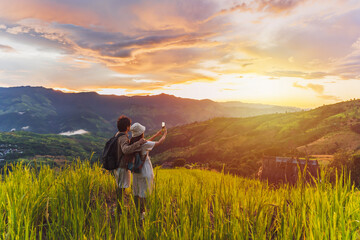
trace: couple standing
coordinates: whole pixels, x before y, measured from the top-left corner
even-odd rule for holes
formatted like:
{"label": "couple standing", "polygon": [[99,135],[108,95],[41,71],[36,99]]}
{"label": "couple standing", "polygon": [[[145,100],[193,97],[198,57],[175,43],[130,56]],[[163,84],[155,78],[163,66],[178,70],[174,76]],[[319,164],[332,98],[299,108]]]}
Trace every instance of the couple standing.
{"label": "couple standing", "polygon": [[[151,193],[154,180],[154,175],[152,165],[150,160],[149,153],[153,148],[164,142],[167,134],[167,129],[165,128],[159,131],[153,136],[145,140],[144,135],[146,128],[138,122],[131,125],[131,120],[125,116],[120,116],[117,122],[118,131],[116,135],[120,135],[118,138],[118,154],[119,168],[113,170],[117,184],[120,190],[120,197],[122,197],[124,190],[130,187],[131,179],[131,173],[128,169],[128,163],[134,159],[135,153],[140,153],[141,159],[145,159],[144,163],[139,173],[133,173],[133,193],[135,201],[137,207],[139,207],[142,215],[145,213],[145,199],[147,195]],[[154,141],[155,138],[162,134],[162,136],[159,141]],[[133,134],[130,140],[128,134],[129,130]]]}

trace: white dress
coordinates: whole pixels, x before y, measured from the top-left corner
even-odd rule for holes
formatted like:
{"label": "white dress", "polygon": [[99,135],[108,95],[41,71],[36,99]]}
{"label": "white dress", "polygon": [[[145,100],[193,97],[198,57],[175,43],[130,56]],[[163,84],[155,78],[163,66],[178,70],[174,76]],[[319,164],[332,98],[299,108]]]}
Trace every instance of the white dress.
{"label": "white dress", "polygon": [[134,196],[138,196],[142,198],[145,198],[147,194],[151,193],[154,180],[154,176],[153,169],[150,159],[149,155],[149,151],[151,151],[155,145],[155,142],[151,141],[147,142],[141,146],[141,157],[146,156],[144,164],[141,170],[141,173],[134,173],[133,176],[133,192]]}

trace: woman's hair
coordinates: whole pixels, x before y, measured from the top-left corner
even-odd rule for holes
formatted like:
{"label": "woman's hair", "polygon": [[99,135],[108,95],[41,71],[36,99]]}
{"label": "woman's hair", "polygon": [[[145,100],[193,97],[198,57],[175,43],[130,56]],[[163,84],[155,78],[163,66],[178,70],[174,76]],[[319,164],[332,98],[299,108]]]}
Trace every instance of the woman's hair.
{"label": "woman's hair", "polygon": [[143,138],[144,138],[144,133],[140,134],[142,135],[136,137],[132,137],[130,140],[130,145],[138,141]]}

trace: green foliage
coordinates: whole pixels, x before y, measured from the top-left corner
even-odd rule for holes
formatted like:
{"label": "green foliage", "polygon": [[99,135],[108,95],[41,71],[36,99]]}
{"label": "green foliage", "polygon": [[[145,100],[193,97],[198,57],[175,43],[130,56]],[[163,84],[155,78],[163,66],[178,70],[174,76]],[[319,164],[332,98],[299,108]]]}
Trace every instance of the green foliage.
{"label": "green foliage", "polygon": [[46,166],[36,169],[19,164],[13,167],[12,171],[2,176],[0,187],[0,239],[7,239],[214,239],[359,239],[360,230],[358,205],[360,204],[359,191],[351,186],[349,178],[342,175],[336,176],[336,180],[332,185],[326,173],[322,172],[318,181],[313,186],[302,182],[294,186],[284,185],[274,188],[258,181],[208,171],[179,169],[163,170],[155,170],[155,187],[153,193],[147,200],[147,214],[142,222],[137,210],[134,206],[132,196],[127,193],[124,201],[120,201],[121,215],[115,211],[115,183],[112,176],[95,165],[91,166],[86,160],[57,171]]}
{"label": "green foliage", "polygon": [[[354,153],[350,151],[341,150],[334,154],[334,158],[330,164],[329,165],[329,169],[330,171],[332,167],[333,168],[338,171],[340,171],[343,169],[348,169],[350,173],[352,182],[357,185],[360,185],[360,154],[354,154]],[[334,175],[334,171],[332,171],[333,176]]]}

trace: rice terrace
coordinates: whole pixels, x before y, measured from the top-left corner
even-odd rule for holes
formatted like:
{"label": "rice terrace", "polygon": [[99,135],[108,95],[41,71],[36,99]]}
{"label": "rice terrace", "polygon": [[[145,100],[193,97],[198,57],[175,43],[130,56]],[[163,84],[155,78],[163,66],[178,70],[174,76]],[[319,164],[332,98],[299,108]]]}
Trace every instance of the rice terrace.
{"label": "rice terrace", "polygon": [[2,239],[211,239],[358,239],[360,232],[359,191],[352,186],[349,178],[341,173],[336,176],[335,182],[331,183],[328,175],[323,170],[318,180],[311,184],[300,181],[294,186],[284,184],[275,187],[253,179],[248,179],[211,171],[181,169],[156,169],[156,182],[154,193],[148,200],[148,212],[143,222],[139,221],[139,216],[130,193],[120,205],[122,214],[116,214],[116,206],[114,197],[115,183],[113,178],[96,165],[90,166],[87,161],[75,163],[59,171],[44,166],[38,170],[19,164],[15,166],[9,174],[4,175],[0,186],[1,212],[0,230]]}

